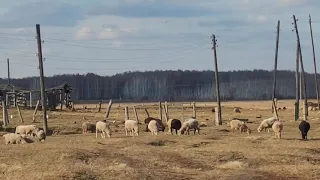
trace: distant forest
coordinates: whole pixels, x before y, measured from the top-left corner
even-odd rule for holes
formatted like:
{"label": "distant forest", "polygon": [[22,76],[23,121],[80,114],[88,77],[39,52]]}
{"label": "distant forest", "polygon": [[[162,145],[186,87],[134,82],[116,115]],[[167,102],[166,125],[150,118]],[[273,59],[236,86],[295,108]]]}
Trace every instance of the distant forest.
{"label": "distant forest", "polygon": [[[52,77],[45,77],[46,88],[57,86],[65,82],[72,86],[75,92],[71,95],[74,100],[92,100],[109,99],[131,101],[157,101],[161,100],[166,101],[211,101],[216,99],[214,71],[184,71],[180,70],[174,71],[168,71],[127,72],[110,76],[101,76],[91,73],[85,75],[75,74],[56,75]],[[225,101],[232,100],[270,100],[272,96],[273,80],[273,72],[264,70],[254,70],[252,71],[245,70],[241,71],[231,71],[219,73],[220,82],[221,100]],[[290,99],[295,98],[295,73],[292,71],[278,71],[277,78],[277,84],[276,97],[279,99]],[[39,77],[28,77],[20,79],[10,79],[13,85],[30,89],[40,89],[39,81]],[[315,88],[314,74],[306,74],[307,92],[308,98],[316,98]],[[8,79],[0,79],[0,84],[6,84]]]}

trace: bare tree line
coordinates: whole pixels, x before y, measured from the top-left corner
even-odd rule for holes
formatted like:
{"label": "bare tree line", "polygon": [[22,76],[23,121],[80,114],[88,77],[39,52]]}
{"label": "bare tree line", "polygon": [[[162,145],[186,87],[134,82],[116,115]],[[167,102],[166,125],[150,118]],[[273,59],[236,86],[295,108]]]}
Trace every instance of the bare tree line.
{"label": "bare tree line", "polygon": [[[153,71],[148,72],[131,72],[109,76],[99,76],[91,73],[84,75],[61,75],[50,77],[46,77],[45,81],[48,88],[67,82],[74,88],[73,99],[78,100],[89,100],[110,99],[140,101],[144,100],[155,101],[164,100],[173,101],[186,101],[195,100],[200,101],[215,100],[215,90],[213,71]],[[233,100],[267,100],[271,99],[273,91],[273,71],[257,70],[252,71],[233,71],[220,73],[220,93],[222,101]],[[291,99],[295,98],[295,74],[291,71],[278,71],[277,80],[277,86],[276,93],[278,99]],[[39,77],[29,77],[31,78],[11,79],[11,83],[16,86],[34,89],[39,89]],[[316,96],[313,74],[306,74],[306,80],[308,91],[307,97],[315,98]],[[7,79],[0,79],[1,84],[7,84]]]}

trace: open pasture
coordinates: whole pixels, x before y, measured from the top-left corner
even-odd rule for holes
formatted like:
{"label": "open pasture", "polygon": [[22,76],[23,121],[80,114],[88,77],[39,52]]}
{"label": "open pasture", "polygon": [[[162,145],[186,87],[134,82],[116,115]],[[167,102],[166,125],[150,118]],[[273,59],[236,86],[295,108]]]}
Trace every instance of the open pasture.
{"label": "open pasture", "polygon": [[[2,138],[0,145],[0,175],[1,179],[63,179],[84,179],[88,180],[99,179],[177,179],[246,180],[250,179],[259,180],[285,180],[290,179],[299,180],[320,179],[320,124],[318,111],[309,111],[309,117],[311,128],[309,134],[309,141],[302,141],[298,127],[299,121],[293,121],[293,100],[278,101],[278,107],[286,106],[287,110],[279,110],[279,116],[284,122],[283,140],[274,139],[272,129],[270,133],[264,132],[258,133],[257,128],[262,120],[272,116],[271,109],[271,101],[222,102],[222,112],[223,126],[213,126],[214,114],[212,110],[214,103],[196,103],[197,118],[201,123],[205,123],[208,127],[200,127],[200,135],[193,135],[192,130],[189,135],[166,135],[162,132],[157,136],[151,136],[151,132],[145,132],[144,120],[146,116],[143,107],[147,108],[151,117],[159,117],[157,103],[144,103],[142,109],[141,103],[113,104],[108,120],[117,120],[111,126],[113,133],[111,138],[102,139],[100,133],[97,140],[94,132],[83,135],[81,127],[82,123],[88,120],[94,122],[104,119],[107,104],[103,104],[100,114],[95,104],[76,104],[76,111],[48,112],[48,121],[49,129],[53,131],[53,135],[47,137],[46,141],[41,143],[5,145]],[[129,105],[130,119],[134,119],[132,105],[136,106],[140,123],[140,133],[138,137],[125,137],[124,126],[124,105]],[[42,128],[42,121],[41,110],[37,117],[37,123],[32,123],[32,110],[21,110],[25,122],[21,123],[16,108],[10,108],[9,115],[14,115],[6,131],[14,131],[14,127],[21,124],[35,124]],[[236,132],[232,133],[226,124],[231,118],[249,118],[248,126],[252,131],[252,135]],[[181,103],[174,103],[168,102],[170,118],[186,118],[192,116],[192,109],[189,103],[184,103],[183,114]],[[241,107],[241,113],[233,112],[233,107]],[[0,130],[1,135],[7,132]],[[299,114],[302,116],[302,109]]]}

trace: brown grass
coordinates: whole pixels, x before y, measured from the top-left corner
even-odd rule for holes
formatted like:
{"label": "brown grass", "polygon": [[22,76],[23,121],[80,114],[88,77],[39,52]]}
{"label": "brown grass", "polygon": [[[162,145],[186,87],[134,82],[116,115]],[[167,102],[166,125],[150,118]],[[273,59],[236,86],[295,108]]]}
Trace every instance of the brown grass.
{"label": "brown grass", "polygon": [[[261,120],[271,116],[271,102],[252,101],[250,102],[232,102],[222,103],[223,127],[212,126],[214,115],[211,111],[213,103],[197,103],[197,118],[209,126],[200,128],[201,135],[177,136],[166,135],[162,132],[157,136],[151,136],[150,132],[144,132],[144,124],[140,125],[141,133],[139,137],[125,137],[122,122],[124,118],[123,104],[114,104],[110,114],[110,119],[118,120],[110,127],[114,130],[112,138],[108,139],[95,138],[95,133],[90,133],[85,135],[81,135],[81,125],[84,121],[83,117],[93,122],[104,119],[104,112],[98,113],[94,105],[85,105],[88,109],[83,110],[81,105],[77,105],[77,112],[48,112],[49,116],[48,124],[50,129],[57,133],[48,137],[45,142],[20,145],[4,145],[3,139],[0,145],[0,179],[48,179],[84,179],[88,180],[101,179],[175,179],[179,180],[190,179],[237,180],[285,180],[290,179],[299,180],[320,179],[320,166],[319,125],[318,112],[309,112],[311,128],[309,135],[309,141],[301,141],[298,126],[299,122],[293,121],[293,101],[281,101],[277,103],[279,107],[287,106],[287,110],[279,111],[280,118],[284,120],[283,140],[275,140],[272,133],[263,132],[259,134],[256,130]],[[228,132],[229,128],[226,124],[232,117],[247,118],[253,123],[247,125],[253,130],[251,135]],[[169,103],[170,117],[182,119],[181,103]],[[13,108],[8,111],[15,117],[11,120],[8,130],[20,124],[17,111]],[[148,108],[151,116],[158,117],[157,103],[145,103],[144,106]],[[21,110],[25,120],[25,124],[32,124],[32,110]],[[193,112],[186,102],[183,117],[190,117]],[[146,117],[144,111],[138,103],[137,105],[140,122]],[[241,107],[241,113],[234,113],[232,108],[236,106]],[[128,104],[130,108],[130,115],[133,119],[132,104]],[[41,113],[36,119],[41,122]],[[43,123],[34,123],[41,127]],[[108,104],[103,104],[104,111]],[[255,118],[261,114],[262,118]]]}

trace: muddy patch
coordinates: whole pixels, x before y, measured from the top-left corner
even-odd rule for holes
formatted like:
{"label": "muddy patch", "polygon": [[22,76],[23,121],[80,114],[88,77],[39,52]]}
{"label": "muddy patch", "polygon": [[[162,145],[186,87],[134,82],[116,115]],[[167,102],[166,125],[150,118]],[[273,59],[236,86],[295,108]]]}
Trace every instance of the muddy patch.
{"label": "muddy patch", "polygon": [[156,140],[158,141],[153,141],[145,143],[148,145],[155,146],[164,146],[172,144],[177,143],[176,141],[164,140]]}

